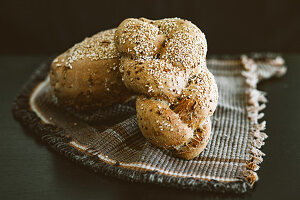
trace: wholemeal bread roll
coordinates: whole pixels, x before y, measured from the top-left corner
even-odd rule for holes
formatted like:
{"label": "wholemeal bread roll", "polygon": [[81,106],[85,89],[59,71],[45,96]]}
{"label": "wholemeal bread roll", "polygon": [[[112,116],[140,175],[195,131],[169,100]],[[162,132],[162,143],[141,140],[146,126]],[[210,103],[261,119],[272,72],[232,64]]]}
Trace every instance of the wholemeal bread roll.
{"label": "wholemeal bread roll", "polygon": [[57,57],[52,63],[50,73],[50,80],[52,91],[59,102],[68,105],[72,105],[81,110],[107,106],[113,104],[122,102],[129,98],[131,95],[123,84],[119,70],[119,53],[114,42],[114,38],[116,29],[113,29],[101,32],[75,45],[64,53]]}
{"label": "wholemeal bread roll", "polygon": [[214,112],[216,108],[218,99],[218,92],[216,83],[213,76],[206,67],[206,60],[207,44],[204,34],[194,25],[188,21],[176,18],[152,21],[147,19],[142,18],[140,19],[127,19],[122,22],[117,29],[115,37],[117,47],[121,54],[120,69],[123,81],[127,88],[140,95],[137,99],[136,106],[138,123],[142,133],[152,144],[166,149],[173,150],[176,155],[186,159],[192,159],[201,153],[208,143],[211,130],[211,126],[210,117]]}

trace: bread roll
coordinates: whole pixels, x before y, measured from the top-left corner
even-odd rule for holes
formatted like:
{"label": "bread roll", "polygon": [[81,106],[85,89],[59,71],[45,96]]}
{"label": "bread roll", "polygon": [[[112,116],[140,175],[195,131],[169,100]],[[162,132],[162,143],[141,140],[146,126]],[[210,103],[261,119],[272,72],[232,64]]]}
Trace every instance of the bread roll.
{"label": "bread roll", "polygon": [[56,58],[52,63],[50,73],[50,80],[52,91],[59,102],[68,105],[72,105],[79,109],[90,109],[107,106],[117,103],[121,103],[128,99],[131,95],[121,80],[121,76],[119,70],[119,66],[120,62],[119,57],[120,55],[114,42],[114,38],[116,29],[111,29],[94,35],[77,44]]}
{"label": "bread roll", "polygon": [[206,67],[206,60],[207,44],[204,34],[195,25],[188,21],[177,18],[157,20],[142,19],[127,19],[122,22],[117,29],[115,38],[117,47],[121,55],[120,71],[122,76],[123,81],[127,88],[139,95],[136,104],[138,123],[142,133],[151,143],[159,147],[171,150],[177,155],[186,159],[192,159],[201,153],[208,143],[211,130],[210,116],[214,113],[218,100],[218,92],[216,83],[213,76]]}

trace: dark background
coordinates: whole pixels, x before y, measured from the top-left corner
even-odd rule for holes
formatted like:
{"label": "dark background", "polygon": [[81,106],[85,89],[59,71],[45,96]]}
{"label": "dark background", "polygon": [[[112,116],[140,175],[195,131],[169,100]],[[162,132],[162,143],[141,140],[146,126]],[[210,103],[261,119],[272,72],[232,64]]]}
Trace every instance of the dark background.
{"label": "dark background", "polygon": [[72,46],[74,43],[79,42],[85,37],[105,29],[116,27],[124,19],[130,17],[144,17],[152,19],[156,19],[168,17],[178,17],[190,20],[198,26],[207,35],[209,54],[224,54],[241,53],[253,51],[270,51],[290,53],[300,52],[300,1],[279,0],[225,1],[206,0],[192,1],[162,1],[164,0],[142,1],[109,0],[101,1],[77,0],[68,1],[54,0],[27,0],[21,1],[12,0],[8,1],[1,1],[0,12],[0,39],[0,54],[56,54],[61,52]]}
{"label": "dark background", "polygon": [[[101,1],[86,1],[82,0],[64,1],[55,0],[39,1],[30,0],[18,1],[14,0],[6,1],[0,0],[0,182],[0,199],[83,199],[159,199],[166,200],[211,199],[215,200],[220,199],[253,199],[257,200],[276,199],[299,199],[300,160],[299,145],[300,114],[299,109],[300,96],[299,89],[300,81],[299,77],[300,73],[300,1],[277,0],[243,1],[213,0],[199,1],[115,1],[111,0]],[[267,92],[269,101],[264,118],[267,122],[267,133],[269,137],[262,149],[266,155],[258,173],[260,179],[255,185],[254,190],[245,195],[224,195],[201,192],[194,192],[144,184],[134,184],[94,173],[68,160],[48,148],[30,132],[25,131],[14,119],[11,112],[12,103],[22,86],[37,67],[51,55],[60,53],[85,37],[105,29],[115,27],[123,20],[128,17],[142,17],[156,19],[175,16],[188,19],[201,28],[208,40],[209,54],[223,54],[244,53],[254,51],[265,51],[282,52],[288,68],[287,74],[281,79],[274,78],[259,84],[259,89]]]}

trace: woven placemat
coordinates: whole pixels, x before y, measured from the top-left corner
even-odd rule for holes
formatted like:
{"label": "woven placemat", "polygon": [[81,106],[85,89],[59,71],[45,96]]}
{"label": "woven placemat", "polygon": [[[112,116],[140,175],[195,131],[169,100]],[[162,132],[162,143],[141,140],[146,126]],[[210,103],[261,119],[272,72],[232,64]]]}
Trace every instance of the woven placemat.
{"label": "woven placemat", "polygon": [[266,122],[261,120],[266,101],[265,93],[256,89],[257,84],[260,80],[283,75],[286,70],[283,59],[279,56],[271,54],[253,54],[246,56],[234,56],[212,57],[207,60],[208,69],[215,75],[219,90],[219,102],[215,113],[212,118],[212,133],[210,141],[205,150],[195,159],[188,161],[173,156],[169,152],[153,146],[144,139],[138,127],[137,123],[134,99],[122,105],[115,105],[102,110],[97,110],[87,113],[79,113],[71,108],[62,107],[56,104],[50,92],[48,73],[50,65],[50,59],[39,67],[16,99],[13,108],[14,116],[20,123],[33,132],[56,151],[68,158],[91,169],[96,172],[134,182],[151,183],[194,190],[243,193],[252,188],[254,183],[259,179],[256,172],[264,154],[259,150],[268,136],[263,132]]}

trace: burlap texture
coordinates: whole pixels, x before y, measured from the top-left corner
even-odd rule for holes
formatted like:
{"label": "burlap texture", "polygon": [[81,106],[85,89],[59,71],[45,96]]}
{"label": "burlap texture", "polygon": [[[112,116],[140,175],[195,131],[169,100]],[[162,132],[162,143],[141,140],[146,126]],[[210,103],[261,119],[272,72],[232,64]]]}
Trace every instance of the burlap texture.
{"label": "burlap texture", "polygon": [[215,113],[212,118],[212,133],[210,141],[204,151],[195,159],[188,161],[175,157],[168,151],[155,147],[144,139],[138,127],[135,112],[135,103],[134,99],[123,105],[115,105],[108,108],[87,113],[79,113],[70,108],[63,108],[55,103],[50,92],[49,81],[47,74],[49,67],[49,62],[41,66],[36,72],[15,101],[14,110],[15,117],[24,125],[34,132],[57,151],[69,158],[98,172],[130,181],[152,183],[196,190],[203,190],[241,193],[249,190],[258,179],[256,172],[264,154],[259,150],[263,144],[267,135],[262,132],[265,128],[265,121],[260,120],[263,116],[261,110],[265,108],[266,99],[265,93],[256,89],[257,84],[260,80],[285,74],[285,69],[282,58],[277,56],[254,54],[250,56],[241,56],[211,58],[207,60],[208,68],[215,76],[219,90],[219,102]]}

